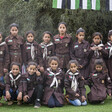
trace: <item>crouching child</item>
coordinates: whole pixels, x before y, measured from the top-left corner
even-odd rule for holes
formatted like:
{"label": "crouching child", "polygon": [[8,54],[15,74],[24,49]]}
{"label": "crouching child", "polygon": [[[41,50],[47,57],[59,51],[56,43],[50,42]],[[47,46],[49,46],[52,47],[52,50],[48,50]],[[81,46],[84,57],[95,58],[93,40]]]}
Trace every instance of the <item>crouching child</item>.
{"label": "crouching child", "polygon": [[87,105],[86,98],[86,90],[84,86],[84,80],[83,76],[81,76],[80,72],[78,70],[78,65],[79,65],[77,61],[75,60],[71,60],[70,62],[69,60],[68,68],[69,68],[65,76],[65,78],[64,82],[66,91],[66,95],[68,102],[75,106],[83,106]]}
{"label": "crouching child", "polygon": [[41,102],[43,91],[43,87],[42,82],[43,84],[43,79],[40,72],[37,70],[37,64],[34,62],[29,62],[27,68],[27,72],[24,76],[23,83],[23,96],[24,96],[23,98],[24,102],[28,103],[29,104],[34,104],[34,108],[39,108],[41,106]]}
{"label": "crouching child", "polygon": [[19,102],[16,104],[21,105],[22,103],[22,76],[20,70],[20,64],[19,64],[15,62],[14,61],[11,65],[11,71],[7,74],[5,78],[6,82],[6,92],[5,90],[6,94],[6,98],[8,102],[8,105],[12,105],[14,102],[15,101]]}
{"label": "crouching child", "polygon": [[107,97],[107,93],[110,97],[111,95],[111,91],[112,87],[111,80],[107,73],[105,73],[103,69],[104,69],[103,61],[101,60],[97,60],[95,63],[95,70],[92,74],[91,72],[89,79],[88,77],[87,85],[88,84],[90,88],[90,91],[87,95],[88,101],[93,104],[104,103],[104,101]]}

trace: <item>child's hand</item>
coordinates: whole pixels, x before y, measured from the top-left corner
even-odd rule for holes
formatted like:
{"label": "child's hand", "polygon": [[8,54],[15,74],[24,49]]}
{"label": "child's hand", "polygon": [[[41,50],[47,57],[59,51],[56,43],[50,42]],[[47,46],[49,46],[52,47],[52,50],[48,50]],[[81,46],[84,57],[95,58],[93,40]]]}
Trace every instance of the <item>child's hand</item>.
{"label": "child's hand", "polygon": [[8,71],[8,69],[4,68],[4,73],[7,73]]}
{"label": "child's hand", "polygon": [[80,70],[81,69],[84,67],[81,65],[78,66]]}
{"label": "child's hand", "polygon": [[26,94],[23,98],[24,102],[27,102],[29,98],[28,94],[27,96]]}
{"label": "child's hand", "polygon": [[74,95],[77,97],[81,96],[77,93]]}
{"label": "child's hand", "polygon": [[98,50],[102,50],[102,47],[98,47]]}
{"label": "child's hand", "polygon": [[22,100],[22,92],[19,92],[17,99],[18,100],[20,100],[18,101]]}
{"label": "child's hand", "polygon": [[36,74],[38,76],[42,75],[41,74],[37,69]]}
{"label": "child's hand", "polygon": [[96,50],[96,47],[91,47],[90,49],[94,51]]}
{"label": "child's hand", "polygon": [[43,72],[44,72],[44,68],[42,67],[40,67],[40,71]]}
{"label": "child's hand", "polygon": [[10,91],[6,91],[6,99],[9,100],[10,100],[11,96],[9,92]]}
{"label": "child's hand", "polygon": [[82,96],[82,101],[83,103],[86,99],[86,97],[84,96]]}

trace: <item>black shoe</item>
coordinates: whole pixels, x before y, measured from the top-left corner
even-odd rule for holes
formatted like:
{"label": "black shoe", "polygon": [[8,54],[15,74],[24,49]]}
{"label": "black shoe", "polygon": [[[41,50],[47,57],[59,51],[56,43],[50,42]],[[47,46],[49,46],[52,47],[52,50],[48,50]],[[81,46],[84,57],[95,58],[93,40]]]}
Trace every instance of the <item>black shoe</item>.
{"label": "black shoe", "polygon": [[40,108],[41,106],[40,102],[37,102],[36,100],[34,107],[35,108]]}

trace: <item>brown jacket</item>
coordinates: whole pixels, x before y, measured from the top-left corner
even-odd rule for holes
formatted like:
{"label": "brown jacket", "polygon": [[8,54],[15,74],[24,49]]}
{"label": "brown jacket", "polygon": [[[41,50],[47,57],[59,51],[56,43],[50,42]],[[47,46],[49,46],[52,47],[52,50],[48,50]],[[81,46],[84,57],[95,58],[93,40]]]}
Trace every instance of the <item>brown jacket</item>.
{"label": "brown jacket", "polygon": [[13,62],[17,62],[21,64],[22,65],[23,61],[22,63],[23,59],[22,60],[23,56],[23,37],[22,37],[18,35],[15,37],[14,37],[10,35],[7,37],[6,37],[5,41],[8,46],[10,58],[10,64]]}
{"label": "brown jacket", "polygon": [[[48,104],[48,100],[49,100],[52,94],[54,94],[56,98],[59,102],[60,104],[64,104],[64,97],[63,93],[64,81],[64,75],[62,71],[63,70],[61,70],[58,68],[55,73],[60,73],[60,74],[56,76],[58,82],[58,86],[57,89],[55,84],[53,87],[50,87],[50,86],[52,83],[54,76],[51,74],[50,73],[48,70],[46,70],[43,76],[44,76],[44,93],[43,100],[43,104],[47,105]],[[51,68],[50,70],[52,71]]]}
{"label": "brown jacket", "polygon": [[67,68],[68,63],[70,59],[70,51],[72,44],[72,37],[68,34],[67,33],[63,39],[60,38],[59,34],[53,37],[55,49],[56,56],[59,58],[60,62],[59,66],[60,64],[60,68]]}
{"label": "brown jacket", "polygon": [[108,55],[105,60],[106,62],[106,64],[108,69],[109,75],[111,79],[112,82],[112,55],[110,55],[110,51],[112,44],[112,42],[109,41],[105,46],[105,49],[108,53]]}
{"label": "brown jacket", "polygon": [[5,69],[9,69],[9,64],[10,62],[9,57],[9,53],[8,48],[5,42],[1,42],[3,43],[0,43],[0,76],[3,76],[3,71],[4,67]]}
{"label": "brown jacket", "polygon": [[[55,55],[54,50],[54,44],[51,42],[46,45],[45,43],[41,43],[40,45],[43,56],[44,66],[45,69],[49,67],[48,65],[48,61],[50,57]],[[47,49],[46,50],[46,48],[47,48]]]}
{"label": "brown jacket", "polygon": [[87,79],[87,83],[90,87],[90,91],[87,96],[88,96],[88,101],[92,103],[93,102],[97,102],[104,101],[106,99],[107,95],[108,92],[108,94],[111,93],[112,86],[110,78],[111,77],[107,76],[109,75],[102,72],[93,71],[95,72],[91,73],[91,74],[88,80]]}
{"label": "brown jacket", "polygon": [[13,80],[13,83],[12,81],[12,77],[11,79],[10,74],[12,74],[13,79],[16,79],[19,75],[19,74],[16,76],[15,76],[11,73],[9,72],[9,74],[7,74],[5,78],[6,82],[6,86],[5,90],[8,91],[11,89],[14,91],[18,90],[20,92],[24,91],[22,89],[22,75],[20,73],[20,77],[15,81],[15,85]]}
{"label": "brown jacket", "polygon": [[40,47],[36,41],[35,41],[32,43],[34,47],[34,59],[32,59],[31,52],[31,44],[27,44],[29,43],[27,41],[24,45],[24,55],[23,53],[24,64],[26,65],[29,63],[27,62],[34,61],[41,66],[43,66],[42,53]]}
{"label": "brown jacket", "polygon": [[82,68],[81,67],[80,72],[84,77],[85,78],[89,77],[88,76],[88,71],[89,73],[88,66],[89,62],[88,58],[90,45],[87,41],[83,40],[82,43],[79,43],[78,41],[74,43],[70,52],[71,59],[73,60],[77,60],[80,66],[81,64]]}
{"label": "brown jacket", "polygon": [[[80,101],[82,96],[86,96],[86,90],[84,86],[84,79],[83,81],[82,77],[80,73],[77,75],[75,77],[77,81],[78,85],[76,91],[72,90],[71,86],[73,77],[70,73],[70,71],[66,71],[68,72],[66,73],[64,83],[66,91],[66,95],[68,95],[68,98],[71,100],[80,99]],[[74,96],[76,95],[77,92],[80,96],[78,97]]]}
{"label": "brown jacket", "polygon": [[[104,63],[104,71],[107,72],[108,71],[104,60],[106,60],[104,59],[108,57],[108,52],[109,51],[105,50],[104,46],[101,46],[103,49],[99,51],[97,52],[99,53],[97,53],[90,49],[89,52],[90,66],[90,73],[94,71],[95,62],[94,64],[95,60],[99,59],[103,59],[102,60]],[[92,42],[91,47],[95,46],[94,42],[93,44]],[[98,54],[99,54],[99,55],[98,56]]]}
{"label": "brown jacket", "polygon": [[43,80],[42,76],[37,76],[36,74],[30,75],[28,73],[24,75],[23,82],[23,94],[24,96],[27,95],[30,97],[32,97],[32,95],[36,86],[36,85],[41,84],[43,84]]}

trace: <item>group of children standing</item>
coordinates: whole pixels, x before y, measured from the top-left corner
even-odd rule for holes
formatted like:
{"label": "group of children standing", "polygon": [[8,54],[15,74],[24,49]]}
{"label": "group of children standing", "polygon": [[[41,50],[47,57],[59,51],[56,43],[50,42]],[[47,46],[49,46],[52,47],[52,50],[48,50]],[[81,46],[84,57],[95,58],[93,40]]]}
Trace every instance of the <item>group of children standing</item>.
{"label": "group of children standing", "polygon": [[[76,36],[77,40],[73,43],[72,37],[67,33],[67,27],[65,22],[60,22],[58,28],[59,34],[53,37],[51,33],[47,31],[43,33],[43,42],[39,45],[35,40],[35,35],[33,31],[28,31],[26,34],[26,43],[22,37],[18,35],[18,25],[14,23],[10,25],[10,35],[5,38],[5,42],[1,41],[3,40],[2,33],[0,33],[0,100],[4,94],[8,103],[8,105],[12,105],[16,100],[18,105],[20,105],[24,102],[28,104],[34,104],[34,108],[39,108],[42,104],[46,105],[51,108],[56,107],[60,107],[64,106],[65,102],[66,101],[71,104],[75,106],[87,105],[86,96],[86,92],[85,85],[88,85],[90,87],[90,91],[87,95],[88,102],[95,104],[98,103],[103,103],[107,96],[107,94],[111,97],[112,89],[112,34],[112,30],[109,31],[108,38],[109,40],[105,46],[102,42],[103,37],[100,32],[95,32],[92,37],[93,41],[91,45],[85,40],[84,41],[85,35],[85,30],[81,28],[77,29]],[[0,103],[0,107],[4,104]],[[64,90],[65,87],[65,92]],[[66,95],[65,93],[66,90]]]}

